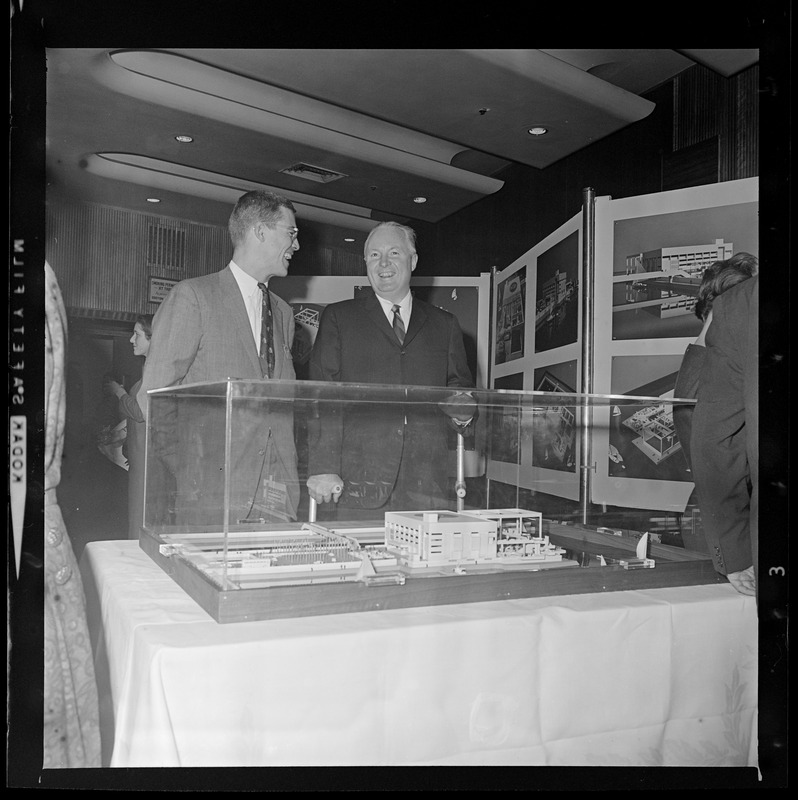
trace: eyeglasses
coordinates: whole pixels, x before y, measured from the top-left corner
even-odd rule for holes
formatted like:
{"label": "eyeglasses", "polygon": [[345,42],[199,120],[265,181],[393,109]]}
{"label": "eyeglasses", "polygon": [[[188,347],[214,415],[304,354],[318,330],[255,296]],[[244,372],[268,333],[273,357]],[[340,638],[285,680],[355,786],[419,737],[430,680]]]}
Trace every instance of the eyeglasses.
{"label": "eyeglasses", "polygon": [[279,225],[275,227],[280,227],[288,231],[292,239],[292,242],[296,242],[298,237],[299,229],[296,227],[291,227]]}

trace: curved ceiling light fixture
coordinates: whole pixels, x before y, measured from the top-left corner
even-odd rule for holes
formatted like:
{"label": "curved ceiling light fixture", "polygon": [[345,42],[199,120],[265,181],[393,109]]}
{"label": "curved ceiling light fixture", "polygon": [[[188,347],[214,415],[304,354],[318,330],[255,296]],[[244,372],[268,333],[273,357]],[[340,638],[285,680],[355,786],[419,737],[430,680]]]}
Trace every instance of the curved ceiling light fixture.
{"label": "curved ceiling light fixture", "polygon": [[[476,153],[541,169],[653,112],[654,103],[540,50],[382,49],[294,49],[245,50],[242,56],[223,56],[241,72],[308,97],[313,97],[450,142]],[[530,121],[551,122],[552,132],[531,149],[525,131]],[[213,50],[197,56],[215,64]],[[177,50],[173,52],[191,55],[191,51]],[[463,167],[459,159],[449,162]]]}
{"label": "curved ceiling light fixture", "polygon": [[608,127],[613,127],[610,118],[617,120],[614,127],[637,121],[649,115],[655,107],[654,103],[549,55],[540,50],[502,49],[472,49],[463,51],[487,64],[505,71],[510,75],[516,75],[535,82],[545,88],[547,92],[565,97],[576,98],[585,108],[603,112],[607,117]]}
{"label": "curved ceiling light fixture", "polygon": [[505,182],[451,166],[449,161],[464,148],[460,145],[447,142],[281,89],[195,60],[164,51],[120,50],[112,53],[97,66],[96,79],[114,90],[137,98],[269,135],[286,139],[343,156],[422,177],[485,196],[500,190]]}
{"label": "curved ceiling light fixture", "polygon": [[134,183],[156,189],[190,195],[234,205],[242,193],[256,189],[261,189],[282,194],[293,202],[300,218],[315,222],[370,231],[376,223],[371,217],[369,209],[264,185],[163,160],[130,154],[109,152],[93,154],[86,159],[86,169],[93,174],[106,178]]}

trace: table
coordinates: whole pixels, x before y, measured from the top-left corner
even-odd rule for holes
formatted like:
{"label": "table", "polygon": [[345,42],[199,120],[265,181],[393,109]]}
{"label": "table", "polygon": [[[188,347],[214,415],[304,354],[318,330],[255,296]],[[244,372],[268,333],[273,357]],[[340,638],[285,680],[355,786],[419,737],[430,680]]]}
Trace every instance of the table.
{"label": "table", "polygon": [[723,584],[536,598],[218,625],[131,540],[89,542],[81,560],[90,624],[94,634],[108,764],[112,767],[441,765],[614,766],[757,766],[757,623],[755,602]]}

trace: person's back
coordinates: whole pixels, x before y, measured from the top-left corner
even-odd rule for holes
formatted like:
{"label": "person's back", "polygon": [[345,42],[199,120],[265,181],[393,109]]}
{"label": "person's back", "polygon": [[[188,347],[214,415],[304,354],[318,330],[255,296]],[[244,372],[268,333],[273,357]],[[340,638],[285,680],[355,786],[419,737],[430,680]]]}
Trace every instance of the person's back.
{"label": "person's back", "polygon": [[[696,399],[706,356],[705,338],[712,321],[712,309],[715,300],[727,290],[756,274],[758,263],[756,257],[741,251],[725,261],[717,261],[704,271],[694,309],[695,316],[704,323],[699,335],[686,349],[674,387],[674,398]],[[708,546],[704,532],[701,514],[697,504],[697,493],[694,489],[687,501],[685,512],[691,524],[682,526],[682,537],[686,548],[708,553]],[[673,408],[673,421],[688,471],[692,472],[692,426],[694,405],[675,404]]]}
{"label": "person's back", "polygon": [[[756,274],[758,267],[757,258],[747,253],[741,252],[724,261],[715,262],[704,271],[694,309],[695,316],[702,322],[702,329],[694,341],[687,347],[674,388],[674,397],[685,399],[696,399],[700,377],[703,367],[706,353],[705,344],[706,333],[712,322],[712,310],[715,299],[729,289]],[[674,424],[688,468],[691,469],[691,449],[690,445],[693,409],[692,405],[675,405],[673,409]]]}
{"label": "person's back", "polygon": [[754,594],[758,535],[758,276],[754,277],[731,288],[715,301],[712,322],[706,336],[706,362],[701,375],[693,421],[692,444],[694,475],[705,529],[716,570],[727,575],[737,590],[747,594]]}

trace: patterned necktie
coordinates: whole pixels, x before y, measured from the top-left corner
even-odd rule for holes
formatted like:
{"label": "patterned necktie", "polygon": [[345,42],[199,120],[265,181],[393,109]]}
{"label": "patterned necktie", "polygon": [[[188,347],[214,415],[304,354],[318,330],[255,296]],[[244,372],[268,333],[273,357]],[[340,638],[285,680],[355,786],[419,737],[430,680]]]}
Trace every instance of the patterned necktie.
{"label": "patterned necktie", "polygon": [[275,362],[273,323],[272,311],[269,292],[266,284],[259,283],[258,286],[262,294],[262,308],[261,331],[259,353],[264,377],[272,378],[274,374]]}
{"label": "patterned necktie", "polygon": [[403,344],[405,336],[405,327],[400,314],[401,309],[399,305],[395,304],[392,309],[393,313],[393,329],[396,336],[400,343]]}

